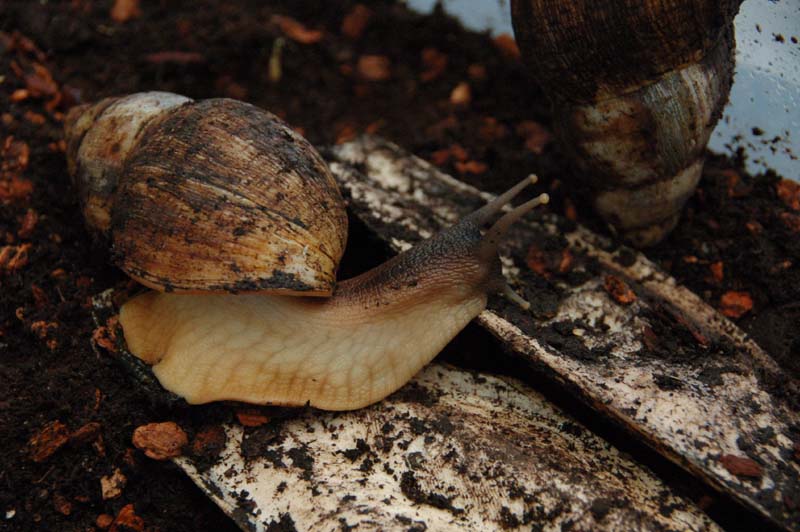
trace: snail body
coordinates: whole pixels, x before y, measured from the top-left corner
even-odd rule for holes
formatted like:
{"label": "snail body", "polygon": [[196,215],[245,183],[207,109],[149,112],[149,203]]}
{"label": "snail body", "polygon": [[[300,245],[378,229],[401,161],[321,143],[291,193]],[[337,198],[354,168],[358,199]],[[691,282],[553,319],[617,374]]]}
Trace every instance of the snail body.
{"label": "snail body", "polygon": [[578,181],[603,219],[626,239],[638,246],[649,246],[663,239],[677,224],[684,203],[691,196],[701,176],[706,146],[728,97],[733,74],[733,19],[742,0],[680,0],[676,2],[616,0],[601,4],[583,1],[566,4],[553,0],[511,0],[513,23],[519,47],[535,78],[552,101],[556,134],[580,177]]}
{"label": "snail body", "polygon": [[[472,319],[485,308],[489,293],[503,292],[523,306],[527,304],[508,287],[502,275],[497,250],[500,239],[514,221],[548,199],[537,197],[502,215],[490,228],[482,230],[532,179],[525,180],[453,226],[366,273],[334,285],[336,269],[347,237],[344,204],[322,159],[310,145],[273,116],[252,106],[231,100],[181,101],[169,94],[163,98],[176,104],[156,113],[148,104],[149,121],[136,121],[136,132],[120,134],[133,138],[127,156],[109,162],[81,160],[82,153],[102,153],[102,149],[85,149],[75,135],[91,139],[92,127],[105,127],[114,104],[103,102],[71,112],[67,121],[70,168],[77,182],[88,224],[108,220],[95,230],[110,237],[117,265],[155,290],[136,296],[121,307],[120,321],[130,352],[149,364],[162,385],[194,404],[227,399],[290,406],[308,405],[329,410],[347,410],[372,404],[400,387],[437,354]],[[255,233],[261,241],[248,247],[254,255],[239,253],[250,260],[229,257],[240,250],[225,239],[241,237],[229,228],[245,216],[250,227],[271,227]],[[299,264],[317,274],[320,289],[298,289],[299,266],[285,274],[286,264]],[[295,181],[256,209],[243,209],[239,203],[268,195],[287,174]],[[321,212],[330,213],[321,233],[309,234],[314,223]],[[160,97],[147,92],[118,99],[130,108],[130,99]],[[334,261],[308,261],[312,247]],[[102,186],[91,183],[98,175],[82,168],[104,168]],[[251,165],[250,161],[277,160],[281,164]],[[210,264],[216,244],[220,266]],[[297,220],[286,214],[289,203],[298,214]],[[326,288],[331,297],[290,297],[298,295],[326,295]],[[259,114],[237,124],[242,114]],[[281,224],[267,225],[279,217]],[[191,118],[198,111],[207,116]]]}

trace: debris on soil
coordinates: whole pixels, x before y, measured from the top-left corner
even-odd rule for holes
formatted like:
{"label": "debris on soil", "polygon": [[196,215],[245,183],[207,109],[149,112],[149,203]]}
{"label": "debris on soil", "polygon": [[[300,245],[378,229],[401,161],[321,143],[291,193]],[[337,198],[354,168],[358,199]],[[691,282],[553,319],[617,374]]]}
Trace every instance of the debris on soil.
{"label": "debris on soil", "polygon": [[363,55],[359,57],[356,68],[357,73],[363,80],[370,81],[385,81],[391,78],[391,60],[385,56],[377,55]]}
{"label": "debris on soil", "polygon": [[731,474],[742,477],[759,478],[762,476],[762,467],[756,462],[749,458],[727,454],[720,457],[720,461],[723,465]]}
{"label": "debris on soil", "polygon": [[734,319],[738,319],[751,310],[753,306],[753,302],[751,297],[747,292],[739,291],[728,291],[722,295],[719,307],[721,312],[726,316]]}
{"label": "debris on soil", "polygon": [[450,96],[450,102],[455,106],[465,106],[469,104],[472,98],[470,85],[466,82],[460,82],[452,89]]}
{"label": "debris on soil", "polygon": [[156,460],[164,460],[182,455],[182,448],[188,444],[188,438],[185,432],[175,423],[170,421],[161,423],[152,423],[138,427],[133,434],[132,441],[135,447],[141,450],[150,458]]}
{"label": "debris on soil", "polygon": [[796,182],[785,179],[782,179],[777,182],[775,186],[778,196],[785,205],[793,210],[797,211],[800,210],[800,185]]}
{"label": "debris on soil", "polygon": [[255,409],[243,409],[236,412],[236,417],[240,424],[247,427],[257,427],[265,424],[269,422],[270,418]]}
{"label": "debris on soil", "polygon": [[630,287],[621,279],[613,275],[606,275],[604,278],[604,288],[609,295],[618,303],[622,305],[628,305],[632,303],[637,299],[636,295]]}
{"label": "debris on soil", "polygon": [[117,347],[116,346],[117,340],[116,331],[119,321],[118,316],[113,316],[108,319],[106,324],[95,329],[92,334],[92,339],[95,344],[110,352],[116,352]]}
{"label": "debris on soil", "polygon": [[116,468],[111,475],[101,477],[100,481],[102,498],[105,500],[116,498],[120,496],[127,482],[127,478],[126,477],[119,468]]}
{"label": "debris on soil", "polygon": [[68,430],[64,424],[57,420],[46,425],[30,439],[29,444],[31,459],[35,462],[42,462],[48,459],[64,445],[68,442],[69,438]]}
{"label": "debris on soil", "polygon": [[111,524],[109,530],[111,532],[126,532],[130,531],[137,532],[141,532],[144,530],[145,526],[144,520],[135,513],[134,504],[128,504],[121,508]]}
{"label": "debris on soil", "polygon": [[373,14],[372,10],[362,4],[356,4],[348,13],[344,18],[341,25],[341,33],[351,40],[356,41],[362,36]]}
{"label": "debris on soil", "polygon": [[292,40],[301,44],[313,44],[322,40],[324,33],[318,30],[311,30],[307,28],[301,23],[289,16],[277,15],[272,17],[272,21],[278,25],[283,33]]}
{"label": "debris on soil", "polygon": [[195,436],[191,445],[191,452],[193,456],[206,459],[212,459],[219,455],[226,443],[227,439],[226,433],[222,427],[218,425],[213,425],[200,430]]}
{"label": "debris on soil", "polygon": [[110,16],[112,20],[118,23],[124,23],[141,16],[142,12],[139,4],[139,0],[115,0],[114,4],[110,12]]}
{"label": "debris on soil", "polygon": [[513,59],[520,59],[521,54],[514,37],[507,33],[503,33],[494,38],[494,44],[506,57]]}

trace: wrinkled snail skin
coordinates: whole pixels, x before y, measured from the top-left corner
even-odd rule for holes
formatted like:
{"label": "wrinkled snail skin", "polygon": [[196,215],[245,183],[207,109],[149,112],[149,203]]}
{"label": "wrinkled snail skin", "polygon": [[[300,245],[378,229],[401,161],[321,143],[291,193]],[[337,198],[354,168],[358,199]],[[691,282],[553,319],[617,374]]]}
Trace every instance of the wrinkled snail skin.
{"label": "wrinkled snail skin", "polygon": [[152,92],[107,99],[71,111],[67,118],[68,164],[76,184],[88,227],[111,240],[113,261],[134,279],[153,289],[180,292],[272,292],[329,296],[334,286],[336,270],[346,244],[347,220],[344,204],[334,179],[321,157],[310,144],[275,116],[249,104],[227,99],[195,101],[172,93]]}
{"label": "wrinkled snail skin", "polygon": [[497,248],[513,222],[548,200],[545,194],[517,206],[490,223],[535,177],[524,180],[453,226],[370,271],[335,285],[336,272],[347,238],[347,220],[344,204],[333,177],[315,149],[276,117],[253,106],[231,100],[194,101],[167,93],[142,93],[83,106],[70,113],[67,120],[68,165],[76,183],[88,226],[111,241],[115,262],[133,278],[158,291],[138,295],[120,307],[120,322],[129,351],[150,365],[163,386],[193,403],[227,400],[339,410],[355,409],[376,402],[403,385],[438,353],[465,325],[485,308],[489,294],[500,292],[522,306],[528,305],[503,280]]}
{"label": "wrinkled snail skin", "polygon": [[518,43],[534,79],[541,84],[553,103],[555,132],[598,213],[625,239],[638,246],[655,245],[676,226],[683,206],[700,180],[707,142],[728,98],[733,73],[734,59],[733,20],[741,0],[679,0],[673,3],[662,0],[563,3],[552,0],[512,0],[513,23]]}
{"label": "wrinkled snail skin", "polygon": [[188,295],[150,292],[130,300],[121,309],[120,320],[130,352],[151,365],[162,386],[193,403],[227,400],[289,406],[307,405],[328,410],[351,410],[377,402],[406,383],[485,307],[489,293],[508,291],[497,254],[498,242],[513,222],[536,206],[548,202],[545,195],[526,202],[499,219],[484,235],[480,230],[489,218],[526,185],[525,181],[464,220],[368,272],[339,284],[330,299],[322,299],[260,295]]}
{"label": "wrinkled snail skin", "polygon": [[499,280],[473,255],[460,256],[456,249],[430,245],[437,242],[427,242],[367,273],[339,284],[332,299],[317,299],[263,295],[177,295],[151,292],[133,299],[122,307],[120,319],[130,351],[152,365],[160,384],[194,404],[226,399],[291,406],[309,405],[328,410],[354,409],[376,402],[405,384],[417,371],[429,362],[467,323],[485,308],[488,291],[496,291]]}

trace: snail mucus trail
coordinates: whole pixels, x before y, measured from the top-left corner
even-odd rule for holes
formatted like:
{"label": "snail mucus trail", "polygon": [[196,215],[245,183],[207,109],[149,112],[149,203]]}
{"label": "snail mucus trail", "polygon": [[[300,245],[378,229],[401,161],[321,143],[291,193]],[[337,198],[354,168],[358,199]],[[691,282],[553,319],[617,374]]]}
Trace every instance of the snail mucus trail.
{"label": "snail mucus trail", "polygon": [[[501,271],[497,245],[512,224],[530,210],[549,201],[545,193],[503,214],[495,223],[484,229],[499,212],[536,177],[530,176],[451,227],[369,271],[335,285],[331,297],[297,297],[296,290],[230,294],[202,290],[194,284],[179,293],[152,291],[136,296],[121,307],[120,322],[129,351],[150,365],[162,386],[193,404],[226,399],[286,406],[308,405],[327,410],[350,410],[374,403],[404,385],[486,306],[488,294],[501,292],[525,308],[528,304],[508,287]],[[91,191],[82,195],[83,210],[101,208],[86,219],[101,219],[113,245],[133,237],[122,233],[136,227],[135,221],[121,224],[113,210],[131,211],[116,204],[136,193],[163,190],[159,180],[178,179],[164,168],[187,162],[152,161],[153,155],[169,159],[168,150],[153,154],[147,147],[155,143],[161,150],[174,144],[203,142],[205,147],[194,155],[205,161],[230,147],[215,145],[221,130],[246,137],[254,133],[216,119],[212,128],[201,116],[188,137],[177,128],[195,106],[206,112],[232,113],[231,109],[247,111],[249,123],[286,129],[294,146],[299,142],[305,157],[324,166],[314,148],[272,115],[252,106],[230,100],[207,100],[196,103],[186,99],[152,113],[157,117],[130,134],[131,151],[119,166],[114,186],[108,186],[108,173],[104,172],[105,186],[81,185],[88,172],[81,173],[81,140],[73,138],[103,124],[103,109],[76,110],[67,120],[70,166],[80,189]],[[117,255],[117,264],[155,289],[164,288],[138,264],[132,268],[124,256]],[[249,157],[271,148],[240,139]],[[106,106],[131,112],[133,95]],[[163,248],[179,237],[171,233],[158,244]],[[304,203],[320,201],[312,193],[295,200]],[[217,183],[203,192],[222,194]],[[160,168],[156,177],[142,175],[154,167]],[[260,171],[267,181],[274,180],[273,171]],[[79,118],[91,114],[93,125]],[[162,115],[182,115],[178,122]],[[91,190],[102,191],[100,201]],[[267,212],[285,207],[282,202]],[[143,93],[151,98],[162,93]],[[204,223],[199,218],[190,228]],[[169,250],[161,250],[172,261]],[[315,296],[325,291],[308,291]],[[285,149],[279,143],[271,149]],[[296,160],[297,152],[287,159]]]}

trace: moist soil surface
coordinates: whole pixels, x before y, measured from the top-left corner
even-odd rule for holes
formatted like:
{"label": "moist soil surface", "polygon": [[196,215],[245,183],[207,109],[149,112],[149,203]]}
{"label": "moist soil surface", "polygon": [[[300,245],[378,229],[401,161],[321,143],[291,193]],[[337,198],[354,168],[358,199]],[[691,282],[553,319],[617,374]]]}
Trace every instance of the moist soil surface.
{"label": "moist soil surface", "polygon": [[[114,356],[113,327],[93,321],[91,298],[111,287],[123,294],[135,285],[109,263],[109,252],[86,231],[66,167],[62,129],[64,113],[73,105],[111,95],[162,89],[197,98],[225,96],[245,100],[278,114],[317,146],[344,142],[363,132],[380,134],[481,189],[499,192],[532,171],[543,179],[537,188],[553,195],[552,210],[601,232],[608,232],[570,187],[570,167],[552,139],[549,105],[535,85],[536,73],[525,70],[512,41],[467,31],[438,11],[424,17],[392,3],[378,2],[365,7],[346,1],[310,2],[169,2],[105,1],[35,2],[10,0],[0,7],[0,163],[0,450],[0,529],[235,530],[235,525],[170,463],[151,460],[131,444],[134,428],[150,422],[176,421],[188,435],[187,452],[212,459],[220,436],[215,428],[221,421],[257,425],[276,413],[234,405],[176,406],[129,379]],[[646,254],[750,333],[789,373],[800,374],[800,188],[774,174],[751,176],[741,171],[744,153],[732,158],[710,156],[702,182],[673,235]],[[355,228],[341,273],[344,278],[380,260],[384,250]],[[714,506],[712,491],[687,493],[705,508]],[[458,350],[468,350],[472,342],[460,339]],[[738,522],[759,523],[753,516]],[[685,481],[664,478],[674,486]]]}

